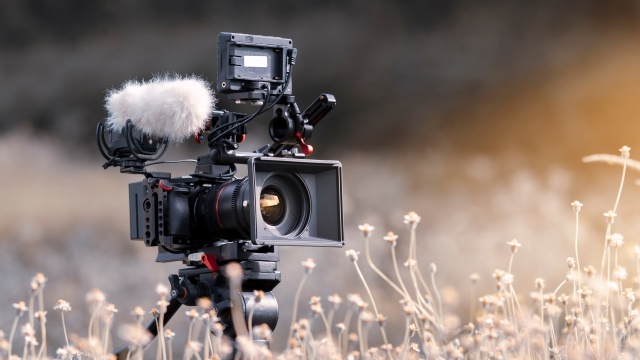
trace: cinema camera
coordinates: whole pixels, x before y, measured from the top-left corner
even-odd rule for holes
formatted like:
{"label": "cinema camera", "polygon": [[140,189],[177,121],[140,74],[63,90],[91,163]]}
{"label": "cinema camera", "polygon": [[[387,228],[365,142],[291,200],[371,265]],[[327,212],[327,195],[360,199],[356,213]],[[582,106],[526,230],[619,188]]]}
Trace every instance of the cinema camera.
{"label": "cinema camera", "polygon": [[[120,167],[121,173],[142,174],[144,180],[129,185],[131,238],[158,249],[157,262],[182,261],[187,267],[169,276],[172,297],[165,316],[166,323],[181,305],[193,306],[200,297],[210,297],[225,327],[225,335],[236,336],[230,316],[231,296],[224,267],[231,262],[238,262],[244,270],[241,299],[245,318],[253,311],[253,324],[267,323],[273,330],[278,320],[278,305],[271,291],[282,279],[277,267],[279,245],[343,247],[342,181],[341,164],[337,161],[306,160],[314,148],[306,143],[317,125],[336,104],[335,96],[324,93],[304,111],[300,111],[292,94],[292,72],[297,53],[290,39],[222,32],[218,37],[218,69],[217,90],[236,102],[259,106],[258,110],[249,115],[222,110],[210,111],[201,128],[191,134],[197,143],[207,141],[209,152],[197,158],[195,171],[188,176],[172,178],[170,173],[147,171],[148,166],[167,162],[155,162],[164,154],[170,141],[180,137],[185,130],[169,130],[175,111],[164,111],[167,104],[150,102],[153,96],[136,97],[143,91],[156,91],[146,86],[165,85],[170,89],[163,91],[183,100],[187,107],[196,105],[172,86],[182,80],[166,78],[168,84],[150,83],[130,83],[106,101],[112,117],[126,116],[126,123],[103,121],[97,127],[98,147],[107,161],[102,167]],[[251,152],[238,151],[239,145],[245,138],[249,122],[272,108],[274,112],[268,128],[272,143]],[[247,166],[248,176],[236,179],[236,167],[239,163]],[[127,105],[119,108],[109,106],[118,94]],[[266,296],[259,302],[254,301],[254,290],[263,290]],[[158,333],[154,322],[147,327],[154,336]],[[126,110],[138,106],[147,114]],[[159,120],[153,127],[146,117]],[[169,121],[161,124],[164,117]]]}

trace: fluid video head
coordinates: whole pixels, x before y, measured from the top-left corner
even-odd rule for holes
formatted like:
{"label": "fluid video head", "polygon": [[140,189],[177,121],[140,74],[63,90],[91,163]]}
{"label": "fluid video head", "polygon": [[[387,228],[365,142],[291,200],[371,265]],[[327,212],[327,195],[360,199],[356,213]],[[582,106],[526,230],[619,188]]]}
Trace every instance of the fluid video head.
{"label": "fluid video head", "polygon": [[[306,143],[315,127],[337,103],[332,94],[323,94],[304,111],[300,111],[292,94],[292,71],[297,54],[290,39],[222,32],[218,37],[218,70],[217,91],[238,102],[259,106],[258,110],[248,115],[224,110],[214,110],[213,93],[205,81],[195,77],[164,76],[145,82],[127,82],[122,88],[111,91],[106,100],[109,118],[98,125],[97,138],[100,151],[107,161],[102,167],[119,167],[121,172],[144,175],[145,179],[129,185],[131,239],[144,240],[145,246],[158,246],[158,261],[182,261],[190,265],[190,256],[230,242],[245,244],[245,248],[271,247],[275,245],[318,246],[343,246],[342,183],[341,163],[337,161],[307,160],[314,148]],[[170,141],[181,140],[190,136],[198,143],[206,142],[209,150],[197,159],[195,171],[187,176],[172,178],[170,173],[149,171],[148,166],[163,163],[157,161],[165,152]],[[251,152],[239,152],[239,144],[245,139],[248,123],[269,110],[273,113],[269,126],[272,143]],[[236,178],[236,165],[247,165],[248,177]]]}

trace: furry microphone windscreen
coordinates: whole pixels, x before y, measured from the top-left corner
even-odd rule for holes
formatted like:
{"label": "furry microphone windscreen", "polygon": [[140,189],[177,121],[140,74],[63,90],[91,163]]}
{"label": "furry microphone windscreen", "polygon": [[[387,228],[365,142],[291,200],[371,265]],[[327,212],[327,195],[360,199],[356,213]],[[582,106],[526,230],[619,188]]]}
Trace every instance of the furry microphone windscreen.
{"label": "furry microphone windscreen", "polygon": [[207,81],[195,76],[182,77],[178,75],[164,75],[157,76],[146,82],[131,80],[123,84],[120,88],[109,91],[105,100],[105,106],[108,112],[107,125],[110,130],[120,130],[125,126],[127,119],[131,120],[132,124],[146,134],[156,137],[161,137],[178,142],[190,137],[204,128],[206,122],[213,112],[216,101],[213,91]]}

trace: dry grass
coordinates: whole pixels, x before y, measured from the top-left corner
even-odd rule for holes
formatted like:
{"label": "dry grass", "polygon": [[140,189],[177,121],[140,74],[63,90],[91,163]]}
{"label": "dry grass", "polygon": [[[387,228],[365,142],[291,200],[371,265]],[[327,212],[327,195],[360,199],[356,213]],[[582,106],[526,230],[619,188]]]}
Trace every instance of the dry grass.
{"label": "dry grass", "polygon": [[[369,243],[374,238],[374,226],[364,224],[359,227],[365,241],[365,258],[370,272],[368,277],[361,269],[362,258],[357,250],[347,250],[343,268],[353,267],[352,273],[360,279],[366,297],[354,292],[341,296],[335,293],[325,300],[314,295],[309,302],[308,316],[294,319],[289,330],[288,347],[277,356],[284,358],[359,358],[376,359],[443,358],[466,359],[503,358],[635,358],[640,355],[640,319],[636,301],[640,279],[640,246],[635,246],[635,260],[629,267],[620,255],[626,249],[624,236],[616,231],[617,214],[629,159],[629,149],[623,146],[619,162],[623,168],[619,187],[611,210],[604,212],[605,222],[603,249],[600,266],[580,262],[580,216],[583,206],[578,200],[566,205],[566,211],[575,213],[574,252],[567,253],[564,279],[555,285],[539,277],[531,284],[518,283],[513,269],[528,246],[515,239],[504,243],[507,270],[493,270],[494,291],[480,296],[469,304],[469,323],[462,323],[466,315],[452,311],[456,296],[455,290],[439,288],[437,278],[439,274],[435,263],[425,264],[418,245],[417,232],[422,218],[413,211],[405,215],[403,222],[409,234],[407,259],[399,260],[396,251],[397,242],[405,240],[393,233],[387,233],[377,243],[387,247],[386,263],[392,262],[394,272],[386,273],[371,258]],[[54,351],[47,347],[47,310],[44,306],[44,290],[47,279],[39,273],[30,281],[30,295],[27,301],[14,303],[16,314],[7,337],[3,332],[0,347],[3,357],[42,359]],[[116,309],[99,290],[93,290],[86,296],[91,314],[87,336],[67,335],[63,316],[72,308],[65,300],[59,300],[53,308],[61,313],[62,329],[55,329],[64,334],[66,345],[54,352],[58,358],[106,358],[113,349],[111,333]],[[225,358],[231,355],[230,341],[224,338],[210,303],[201,302],[200,310],[192,309],[186,313],[189,321],[183,353],[185,358]],[[276,356],[267,349],[248,340],[254,337],[271,341],[271,330],[250,322],[249,331],[241,331],[236,358],[266,359]],[[142,328],[144,312],[135,307],[132,324],[120,326],[117,334],[135,350],[141,349],[151,340]],[[133,354],[140,359],[145,355],[165,360],[172,355],[172,331],[166,328],[155,350],[151,347]],[[401,310],[404,326],[389,328],[389,320],[384,314],[392,303]],[[298,288],[298,295],[305,284],[313,283],[315,261],[308,259],[301,264],[305,271]],[[146,316],[161,319],[166,307],[167,288],[160,286],[156,289],[160,299],[157,310]],[[475,293],[478,275],[470,274],[468,283],[456,285],[460,290]],[[388,331],[402,334],[401,339],[393,344],[387,336]],[[384,284],[373,290],[368,283],[379,279]],[[637,275],[631,279],[629,272],[635,265]],[[247,326],[236,317],[237,326]],[[371,341],[379,333],[379,343]],[[328,311],[322,306],[329,301]]]}

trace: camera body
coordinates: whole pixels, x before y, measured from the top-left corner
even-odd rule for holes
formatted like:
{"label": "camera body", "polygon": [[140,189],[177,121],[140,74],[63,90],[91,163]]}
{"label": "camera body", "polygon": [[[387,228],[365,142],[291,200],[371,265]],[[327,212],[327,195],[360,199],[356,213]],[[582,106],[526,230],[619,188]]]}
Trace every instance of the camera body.
{"label": "camera body", "polygon": [[254,245],[325,246],[343,246],[342,221],[342,203],[341,164],[336,161],[305,160],[281,158],[256,158],[248,159],[248,177],[223,181],[215,181],[191,177],[169,178],[161,176],[151,177],[129,185],[129,194],[131,238],[144,241],[146,246],[162,246],[165,250],[184,253],[184,259],[191,249],[198,249],[210,246],[221,241],[236,241],[249,240]]}

